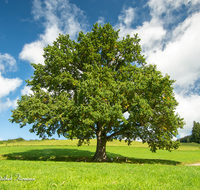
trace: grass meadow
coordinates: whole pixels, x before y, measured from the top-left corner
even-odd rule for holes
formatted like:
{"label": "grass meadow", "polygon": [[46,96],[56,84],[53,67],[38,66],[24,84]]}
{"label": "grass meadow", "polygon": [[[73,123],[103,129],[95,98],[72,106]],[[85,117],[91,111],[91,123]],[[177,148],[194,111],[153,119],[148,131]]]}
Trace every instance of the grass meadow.
{"label": "grass meadow", "polygon": [[[155,153],[151,152],[147,145],[140,142],[133,142],[131,146],[127,146],[125,142],[114,141],[107,144],[107,155],[114,158],[113,162],[95,163],[89,161],[95,153],[96,145],[96,140],[91,140],[90,146],[84,145],[80,147],[77,146],[77,140],[42,140],[40,141],[27,141],[7,143],[0,144],[0,189],[7,190],[33,189],[37,190],[66,189],[81,189],[85,190],[94,189],[144,189],[148,189],[191,190],[200,189],[200,166],[186,166],[189,164],[196,163],[200,163],[200,144],[192,143],[181,144],[180,148],[171,152],[164,150],[159,150]],[[117,161],[115,157],[127,157],[127,162],[123,159]]]}

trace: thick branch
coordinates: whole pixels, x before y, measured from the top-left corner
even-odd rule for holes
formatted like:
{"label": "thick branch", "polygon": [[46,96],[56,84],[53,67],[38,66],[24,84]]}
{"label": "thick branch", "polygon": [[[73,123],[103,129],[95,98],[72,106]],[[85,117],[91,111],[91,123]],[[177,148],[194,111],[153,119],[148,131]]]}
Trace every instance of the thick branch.
{"label": "thick branch", "polygon": [[[128,135],[131,133],[128,133],[123,130],[118,130],[120,131],[115,132],[109,136],[108,135],[107,140],[110,140],[112,137],[123,134],[124,135]],[[142,121],[141,124],[137,124],[136,126],[143,126],[144,124]]]}
{"label": "thick branch", "polygon": [[118,131],[116,132],[115,132],[109,136],[108,135],[107,140],[109,140],[113,137],[117,135],[119,135],[123,132],[122,131]]}

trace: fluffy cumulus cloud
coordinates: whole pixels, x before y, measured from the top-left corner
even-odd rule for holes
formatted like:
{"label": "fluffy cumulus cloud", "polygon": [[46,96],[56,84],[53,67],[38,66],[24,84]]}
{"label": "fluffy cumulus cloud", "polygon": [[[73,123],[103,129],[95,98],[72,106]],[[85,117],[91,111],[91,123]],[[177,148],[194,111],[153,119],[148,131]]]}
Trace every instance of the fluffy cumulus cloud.
{"label": "fluffy cumulus cloud", "polygon": [[101,16],[101,17],[98,18],[97,23],[101,25],[105,24],[105,18]]}
{"label": "fluffy cumulus cloud", "polygon": [[11,107],[14,107],[16,104],[17,99],[13,100],[11,100],[8,98],[6,98],[10,93],[15,91],[22,83],[22,80],[18,78],[6,78],[2,76],[2,73],[4,73],[7,71],[14,71],[16,68],[16,61],[11,55],[7,54],[0,54],[0,112],[3,110],[5,110]]}
{"label": "fluffy cumulus cloud", "polygon": [[22,81],[22,80],[18,78],[13,78],[11,79],[7,78],[3,78],[5,77],[1,76],[1,72],[0,74],[0,112],[4,110],[7,110],[8,108],[12,108],[16,106],[16,103],[18,98],[14,99],[16,100],[11,100],[8,98],[6,98],[10,93],[15,91],[20,85],[21,87]]}
{"label": "fluffy cumulus cloud", "polygon": [[180,103],[176,110],[180,116],[184,118],[186,123],[186,126],[182,129],[179,130],[180,137],[183,137],[187,135],[190,135],[192,129],[193,121],[199,121],[200,115],[199,116],[200,110],[200,96],[197,94],[191,94],[187,96],[180,94],[176,94],[175,96],[178,102]]}
{"label": "fluffy cumulus cloud", "polygon": [[134,8],[130,7],[127,9],[124,8],[126,7],[123,7],[122,14],[119,15],[118,18],[119,21],[124,23],[126,26],[126,27],[130,27],[130,26],[134,20],[135,12]]}
{"label": "fluffy cumulus cloud", "polygon": [[172,78],[177,80],[176,85],[179,85],[183,89],[187,89],[194,85],[200,74],[200,63],[199,65],[200,56],[199,52],[200,46],[200,35],[199,37],[200,30],[200,26],[199,22],[200,18],[200,13],[196,13],[189,17],[174,30],[171,41],[168,42],[164,50],[157,48],[156,52],[149,52],[148,62],[153,62],[157,64],[159,69],[163,71],[163,73],[169,73]]}
{"label": "fluffy cumulus cloud", "polygon": [[193,121],[199,121],[200,102],[199,87],[198,83],[200,74],[200,63],[199,65],[200,56],[199,52],[200,46],[200,35],[199,37],[200,29],[200,1],[198,0],[155,0],[151,0],[145,5],[149,7],[151,19],[142,23],[143,24],[134,28],[130,25],[134,23],[136,16],[133,16],[136,14],[135,9],[131,8],[123,9],[120,16],[118,18],[118,22],[115,26],[115,29],[121,29],[120,33],[120,37],[126,36],[128,34],[132,35],[138,33],[141,40],[141,46],[146,57],[147,63],[152,63],[156,64],[158,69],[161,70],[164,75],[169,74],[172,80],[173,79],[177,81],[174,85],[175,90],[174,90],[176,98],[179,103],[176,111],[181,117],[185,119],[186,124],[182,130],[179,130],[180,137],[187,135],[189,135],[192,129]]}
{"label": "fluffy cumulus cloud", "polygon": [[52,43],[56,38],[61,31],[60,31],[56,25],[53,25],[53,26],[46,28],[45,33],[40,35],[38,40],[29,44],[25,44],[22,51],[19,56],[20,58],[20,59],[28,61],[32,63],[44,63],[44,59],[42,55],[43,55],[43,48],[48,44],[52,44]]}
{"label": "fluffy cumulus cloud", "polygon": [[128,34],[132,34],[134,29],[131,28],[131,25],[134,21],[135,9],[134,9],[131,7],[130,6],[127,10],[124,6],[123,9],[121,13],[118,17],[118,23],[114,26],[115,30],[116,30],[120,29],[120,32],[119,37],[121,38],[127,35]]}
{"label": "fluffy cumulus cloud", "polygon": [[77,35],[82,29],[84,32],[87,25],[85,19],[84,12],[77,7],[73,4],[70,4],[68,0],[56,0],[58,1],[52,0],[33,0],[33,9],[32,13],[35,21],[42,20],[44,25],[45,29],[43,34],[39,35],[39,38],[35,41],[28,44],[25,44],[20,55],[20,59],[35,63],[44,63],[43,54],[43,48],[48,44],[52,45],[53,40],[54,42],[60,33],[69,34],[72,39],[75,39]]}
{"label": "fluffy cumulus cloud", "polygon": [[23,95],[28,94],[26,95],[33,94],[33,92],[30,88],[29,86],[25,86],[21,91],[22,96]]}
{"label": "fluffy cumulus cloud", "polygon": [[136,28],[132,28],[132,23],[133,25],[137,17],[136,14],[136,9],[130,8],[130,7],[126,10],[124,7],[118,18],[118,23],[113,27],[117,30],[118,29],[120,29],[120,34],[119,32],[120,38],[121,38],[129,34],[129,35],[133,36],[134,34],[138,33],[140,38],[141,38],[141,43],[143,50],[143,52],[144,50],[146,55],[147,51],[147,50],[152,49],[155,45],[156,43],[156,46],[160,46],[161,41],[163,37],[166,33],[166,30],[163,28],[162,23],[158,18],[154,17],[149,21],[147,21],[143,22],[142,26],[137,26]]}
{"label": "fluffy cumulus cloud", "polygon": [[7,110],[8,108],[12,108],[16,106],[17,100],[19,98],[17,98],[14,100],[10,100],[10,98],[6,98],[10,93],[15,91],[20,85],[21,87],[22,81],[22,80],[18,78],[14,78],[10,79],[9,78],[5,78],[2,76],[1,75],[1,71],[0,73],[0,112],[4,110]]}
{"label": "fluffy cumulus cloud", "polygon": [[7,109],[16,107],[17,105],[17,103],[18,97],[14,100],[10,100],[10,98],[7,98],[2,101],[1,99],[0,102],[0,112],[3,111],[7,110]]}
{"label": "fluffy cumulus cloud", "polygon": [[11,55],[6,53],[5,54],[1,54],[0,52],[0,72],[13,71],[16,69],[16,60]]}
{"label": "fluffy cumulus cloud", "polygon": [[22,83],[22,80],[18,78],[13,78],[11,79],[7,78],[3,78],[5,77],[1,76],[1,72],[0,75],[0,98],[7,96],[9,93],[15,91],[17,87],[18,88]]}

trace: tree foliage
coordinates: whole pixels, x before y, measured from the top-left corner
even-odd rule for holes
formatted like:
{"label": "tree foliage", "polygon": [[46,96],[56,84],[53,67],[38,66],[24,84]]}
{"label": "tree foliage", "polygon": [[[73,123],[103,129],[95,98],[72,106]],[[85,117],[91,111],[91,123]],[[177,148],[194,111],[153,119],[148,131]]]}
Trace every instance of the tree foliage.
{"label": "tree foliage", "polygon": [[183,137],[177,140],[180,141],[180,143],[190,143],[191,141],[192,135],[188,135],[188,136]]}
{"label": "tree foliage", "polygon": [[[132,37],[128,35],[120,40],[119,37],[119,30],[115,31],[109,23],[103,26],[94,24],[91,32],[86,33],[80,32],[76,41],[71,40],[69,35],[59,35],[56,41],[44,48],[44,56],[45,60],[44,65],[40,64],[32,64],[35,70],[32,80],[27,80],[27,85],[31,87],[33,94],[25,95],[18,101],[18,107],[13,111],[11,122],[20,123],[21,128],[28,124],[33,124],[31,131],[42,137],[56,133],[72,139],[76,136],[79,140],[79,146],[83,143],[89,143],[90,138],[97,138],[97,150],[93,160],[108,160],[106,153],[106,142],[115,139],[126,139],[129,145],[132,140],[139,138],[144,142],[147,142],[151,150],[155,152],[158,148],[170,150],[174,148],[178,148],[178,142],[173,142],[171,139],[178,134],[177,128],[183,128],[183,120],[175,113],[175,109],[178,104],[175,99],[172,86],[175,81],[171,80],[168,75],[164,76],[157,69],[155,65],[147,65],[144,57],[141,53],[140,39],[137,34]],[[129,114],[128,120],[124,114]]]}
{"label": "tree foliage", "polygon": [[193,142],[200,143],[200,123],[199,122],[195,122],[194,120],[192,131],[191,140]]}

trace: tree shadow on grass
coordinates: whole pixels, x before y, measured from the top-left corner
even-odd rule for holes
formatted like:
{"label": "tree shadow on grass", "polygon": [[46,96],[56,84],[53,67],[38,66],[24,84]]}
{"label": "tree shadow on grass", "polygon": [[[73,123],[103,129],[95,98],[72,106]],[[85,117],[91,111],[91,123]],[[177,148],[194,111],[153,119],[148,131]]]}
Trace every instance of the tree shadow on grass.
{"label": "tree shadow on grass", "polygon": [[69,161],[78,161],[80,160],[92,158],[92,157],[94,154],[94,152],[87,151],[87,150],[70,149],[64,148],[66,149],[58,149],[55,148],[51,149],[38,149],[30,150],[22,152],[13,153],[1,155],[4,157],[8,160],[21,160],[40,161]]}
{"label": "tree shadow on grass", "polygon": [[182,164],[180,163],[182,162],[172,160],[158,159],[151,159],[139,158],[141,159],[137,158],[128,158],[126,163],[139,164],[154,164],[169,165],[174,165],[174,166]]}
{"label": "tree shadow on grass", "polygon": [[170,165],[180,165],[181,163],[181,162],[173,160],[158,159],[154,159],[140,158],[128,157],[124,157],[118,154],[116,155],[112,153],[109,153],[110,156],[111,154],[113,158],[113,162],[118,163],[122,163],[139,164],[153,164]]}
{"label": "tree shadow on grass", "polygon": [[[6,158],[4,159],[11,160],[16,160],[45,161],[55,161],[74,162],[90,162],[90,161],[94,154],[94,152],[86,150],[72,149],[65,148],[63,149],[58,148],[60,149],[52,148],[54,149],[37,149],[14,153],[7,154],[1,155]],[[155,159],[136,158],[130,157],[122,157],[124,156],[118,154],[114,154],[110,152],[107,152],[108,155],[112,155],[113,161],[111,162],[116,163],[145,164],[151,164],[172,165],[178,165],[182,163],[174,160]]]}

